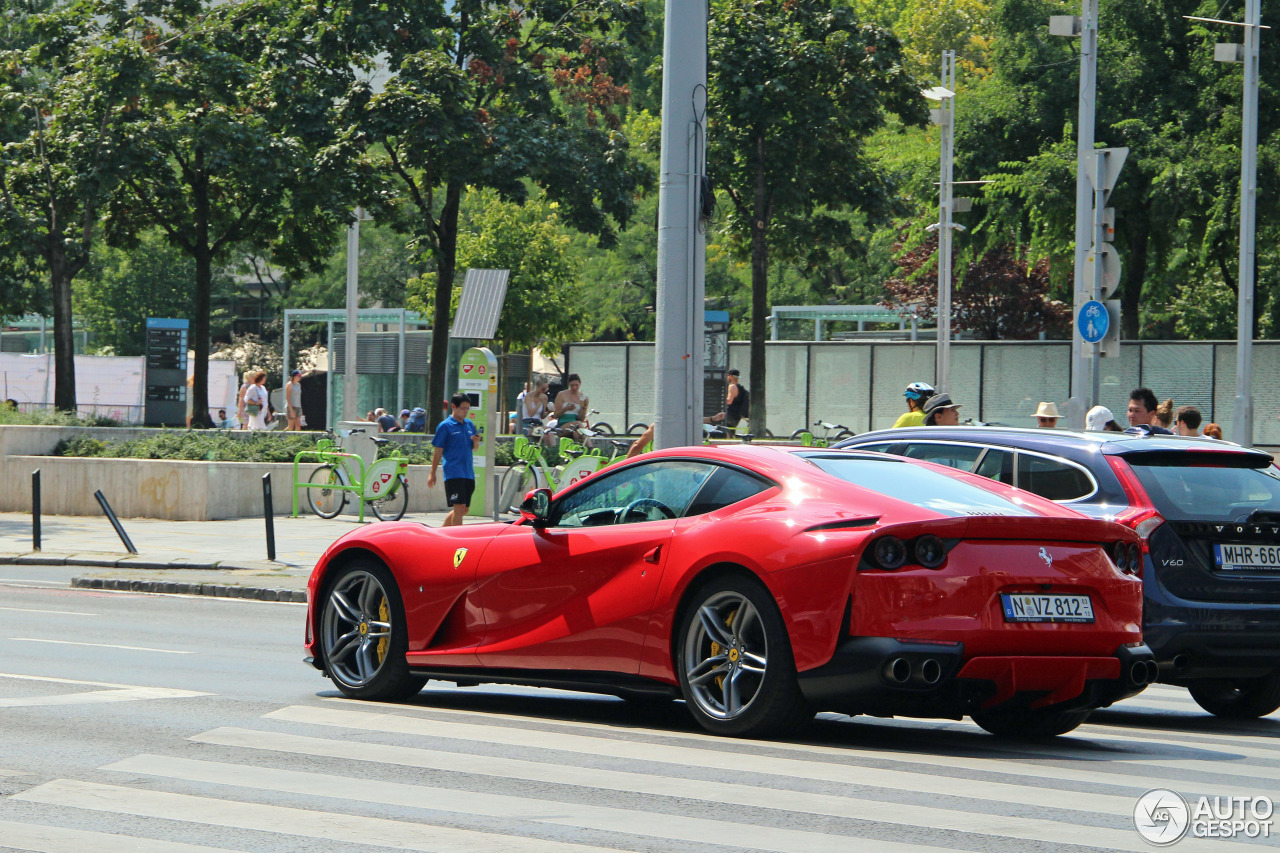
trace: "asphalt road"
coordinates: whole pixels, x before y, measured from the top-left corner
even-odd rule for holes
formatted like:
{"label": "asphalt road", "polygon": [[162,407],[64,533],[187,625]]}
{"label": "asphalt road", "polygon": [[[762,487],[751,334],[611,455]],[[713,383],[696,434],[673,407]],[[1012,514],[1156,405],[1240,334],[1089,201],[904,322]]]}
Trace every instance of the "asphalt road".
{"label": "asphalt road", "polygon": [[[545,690],[431,685],[410,704],[374,705],[343,700],[301,659],[302,605],[72,590],[10,578],[0,581],[0,850],[75,851],[557,851],[884,851],[894,853],[932,849],[1016,851],[1150,850],[1133,825],[1134,803],[1148,788],[1166,786],[1185,796],[1280,796],[1280,719],[1228,724],[1201,713],[1183,691],[1159,686],[1094,718],[1071,736],[1032,746],[1003,743],[966,722],[823,717],[797,742],[720,741],[696,731],[678,704],[655,712],[612,699]],[[1240,849],[1242,843],[1186,838],[1176,850]],[[1251,846],[1277,846],[1274,837]]]}

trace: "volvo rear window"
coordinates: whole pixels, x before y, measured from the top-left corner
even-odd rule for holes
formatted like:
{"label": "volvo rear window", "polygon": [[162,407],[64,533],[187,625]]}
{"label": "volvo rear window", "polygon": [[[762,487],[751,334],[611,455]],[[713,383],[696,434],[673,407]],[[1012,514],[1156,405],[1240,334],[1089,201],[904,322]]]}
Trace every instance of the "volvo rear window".
{"label": "volvo rear window", "polygon": [[1215,460],[1203,453],[1199,459],[1194,453],[1177,456],[1134,454],[1125,456],[1158,511],[1168,520],[1227,521],[1244,521],[1254,513],[1280,515],[1280,474],[1274,466],[1242,467],[1241,461],[1254,461],[1249,457]]}
{"label": "volvo rear window", "polygon": [[947,516],[1033,516],[1037,513],[989,491],[940,472],[915,464],[893,460],[880,460],[864,457],[838,457],[813,455],[807,459],[824,471],[850,483]]}

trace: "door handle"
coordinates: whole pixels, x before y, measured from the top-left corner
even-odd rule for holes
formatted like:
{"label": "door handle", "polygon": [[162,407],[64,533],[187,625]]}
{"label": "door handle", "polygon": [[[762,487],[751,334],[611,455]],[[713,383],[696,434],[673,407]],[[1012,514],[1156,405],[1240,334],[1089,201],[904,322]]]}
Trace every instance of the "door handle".
{"label": "door handle", "polygon": [[646,562],[656,564],[660,561],[661,544],[653,548],[644,555],[643,560]]}

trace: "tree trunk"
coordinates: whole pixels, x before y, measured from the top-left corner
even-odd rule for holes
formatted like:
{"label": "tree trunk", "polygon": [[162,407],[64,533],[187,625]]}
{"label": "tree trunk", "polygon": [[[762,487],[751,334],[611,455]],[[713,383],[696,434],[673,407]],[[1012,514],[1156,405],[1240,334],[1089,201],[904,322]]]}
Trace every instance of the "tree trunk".
{"label": "tree trunk", "polygon": [[[199,170],[200,177],[192,184],[195,218],[194,258],[196,283],[194,315],[189,343],[194,350],[192,398],[192,425],[210,426],[208,398],[208,365],[210,349],[210,320],[213,258],[209,236],[210,218],[209,179]],[[203,161],[201,152],[197,151],[195,160],[198,170]]]}
{"label": "tree trunk", "polygon": [[1121,337],[1125,340],[1138,340],[1140,336],[1140,323],[1139,310],[1142,289],[1148,264],[1149,231],[1144,222],[1136,225],[1129,247],[1128,269],[1121,301]]}
{"label": "tree trunk", "polygon": [[764,178],[763,134],[757,137],[756,183],[752,205],[751,242],[752,299],[750,346],[750,405],[749,422],[751,433],[764,438],[767,428],[766,408],[767,402],[767,384],[765,344],[768,309],[768,254],[767,241],[768,200]]}
{"label": "tree trunk", "polygon": [[451,302],[456,265],[458,219],[463,186],[461,182],[452,181],[447,185],[445,201],[439,220],[439,249],[436,256],[437,276],[432,327],[433,329],[427,406],[429,427],[431,431],[444,419],[441,402],[451,395],[447,389],[448,379],[446,375],[451,313]]}
{"label": "tree trunk", "polygon": [[61,235],[50,234],[47,254],[51,273],[54,337],[54,368],[55,372],[54,405],[57,410],[72,412],[77,410],[74,353],[74,340],[72,302],[72,280],[74,272],[66,257],[66,253]]}

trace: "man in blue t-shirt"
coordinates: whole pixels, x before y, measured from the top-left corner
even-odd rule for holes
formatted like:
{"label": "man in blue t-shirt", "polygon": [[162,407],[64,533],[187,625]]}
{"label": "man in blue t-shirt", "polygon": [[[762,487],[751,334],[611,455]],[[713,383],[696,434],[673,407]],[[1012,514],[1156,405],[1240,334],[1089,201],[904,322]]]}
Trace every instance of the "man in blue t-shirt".
{"label": "man in blue t-shirt", "polygon": [[434,451],[427,483],[429,488],[434,488],[437,477],[437,470],[442,460],[444,464],[444,483],[447,502],[451,509],[442,526],[453,526],[460,525],[469,508],[475,484],[473,461],[473,451],[479,446],[480,438],[473,423],[468,417],[470,403],[466,394],[458,393],[451,398],[452,412],[450,417],[443,420],[437,428],[432,441]]}

